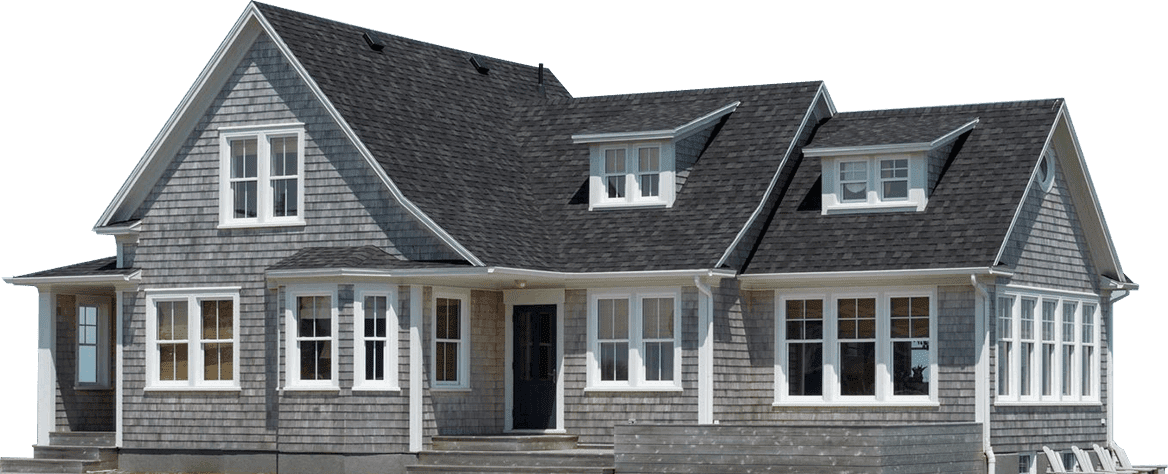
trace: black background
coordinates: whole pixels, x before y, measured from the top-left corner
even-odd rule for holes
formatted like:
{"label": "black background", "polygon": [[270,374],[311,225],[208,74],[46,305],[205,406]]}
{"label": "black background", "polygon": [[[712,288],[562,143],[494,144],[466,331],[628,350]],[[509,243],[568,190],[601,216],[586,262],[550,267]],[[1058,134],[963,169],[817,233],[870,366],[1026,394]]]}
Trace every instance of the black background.
{"label": "black background", "polygon": [[[714,4],[695,9],[614,9],[600,5],[516,7],[511,9],[389,4],[354,6],[336,2],[314,5],[281,5],[332,19],[524,64],[545,63],[575,96],[823,80],[840,111],[1065,97],[1126,274],[1146,289],[1116,304],[1115,333],[1117,439],[1136,462],[1168,461],[1154,440],[1164,427],[1162,333],[1154,295],[1161,290],[1149,238],[1159,232],[1160,214],[1149,190],[1162,172],[1161,81],[1149,69],[1164,58],[1136,13],[1101,10],[1083,14],[992,12],[927,7],[928,12],[844,11],[842,7],[781,7],[770,13]],[[89,231],[245,7],[245,1],[207,6],[179,5],[116,6],[43,4],[30,13],[9,19],[9,27],[29,23],[25,33],[8,34],[6,77],[9,121],[7,163],[8,214],[1,276],[26,273],[113,255],[113,239]],[[0,449],[0,455],[31,455],[35,440],[36,290],[4,285],[6,331],[8,412],[12,436]]]}

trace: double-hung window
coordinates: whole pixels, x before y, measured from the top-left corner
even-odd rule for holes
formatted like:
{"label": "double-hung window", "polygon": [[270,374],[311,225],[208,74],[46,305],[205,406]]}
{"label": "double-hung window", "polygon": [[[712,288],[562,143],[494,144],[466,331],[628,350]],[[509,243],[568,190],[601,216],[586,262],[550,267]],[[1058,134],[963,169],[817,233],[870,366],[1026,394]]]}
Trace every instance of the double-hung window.
{"label": "double-hung window", "polygon": [[317,286],[303,285],[286,288],[285,312],[286,388],[294,390],[339,390],[337,353],[338,345],[337,337],[339,330],[336,286]]}
{"label": "double-hung window", "polygon": [[470,387],[470,361],[471,339],[468,306],[469,292],[441,291],[436,292],[432,303],[434,310],[432,328],[433,343],[431,356],[432,372],[432,387],[438,389],[465,389]]}
{"label": "double-hung window", "polygon": [[148,290],[146,328],[148,353],[147,360],[147,389],[201,390],[206,389],[239,389],[239,349],[238,345],[239,323],[239,288],[225,288]]}
{"label": "double-hung window", "polygon": [[675,289],[640,289],[631,291],[593,292],[589,298],[588,335],[589,339],[588,378],[588,390],[680,390],[680,368],[681,358],[680,335],[680,292]]}
{"label": "double-hung window", "polygon": [[107,300],[83,296],[78,298],[76,310],[76,385],[82,388],[105,388],[109,386],[109,304]]}
{"label": "double-hung window", "polygon": [[931,404],[936,402],[937,389],[934,379],[936,371],[935,332],[936,321],[933,289],[903,288],[882,289],[841,289],[802,294],[777,294],[776,299],[776,404],[863,404],[878,403]]}
{"label": "double-hung window", "polygon": [[1097,297],[1085,295],[1004,287],[996,300],[997,327],[996,374],[998,403],[1094,403],[1098,402],[1099,364],[1097,359],[1099,334]]}
{"label": "double-hung window", "polygon": [[824,156],[823,161],[822,190],[823,214],[874,211],[921,211],[927,205],[926,184],[927,180],[926,159],[923,153],[893,153],[872,155]]}
{"label": "double-hung window", "polygon": [[354,390],[398,390],[397,368],[398,324],[396,308],[396,293],[392,287],[369,285],[358,285],[355,289],[354,314],[355,327],[353,332],[355,341],[354,382]]}
{"label": "double-hung window", "polygon": [[590,182],[590,209],[647,206],[671,206],[675,193],[673,144],[668,142],[641,142],[598,145],[593,146],[593,159]]}
{"label": "double-hung window", "polygon": [[224,228],[304,224],[303,212],[304,198],[304,124],[287,124],[220,128],[220,213],[219,227]]}

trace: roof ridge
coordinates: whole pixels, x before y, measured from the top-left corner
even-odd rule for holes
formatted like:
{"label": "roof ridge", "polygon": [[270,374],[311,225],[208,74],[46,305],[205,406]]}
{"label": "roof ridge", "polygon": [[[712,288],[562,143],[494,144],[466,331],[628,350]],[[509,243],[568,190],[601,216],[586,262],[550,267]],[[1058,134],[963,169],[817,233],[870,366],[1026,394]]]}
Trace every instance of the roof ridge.
{"label": "roof ridge", "polygon": [[[761,90],[765,88],[781,87],[794,88],[800,86],[820,85],[824,83],[821,79],[816,81],[808,81],[784,83],[757,84],[751,85],[685,89],[633,93],[613,94],[607,95],[574,97],[570,100],[581,101],[609,101],[626,100],[638,98],[648,98],[667,97],[673,95],[681,96],[685,95],[723,93],[734,91],[740,91]],[[553,105],[562,98],[547,101]]]}

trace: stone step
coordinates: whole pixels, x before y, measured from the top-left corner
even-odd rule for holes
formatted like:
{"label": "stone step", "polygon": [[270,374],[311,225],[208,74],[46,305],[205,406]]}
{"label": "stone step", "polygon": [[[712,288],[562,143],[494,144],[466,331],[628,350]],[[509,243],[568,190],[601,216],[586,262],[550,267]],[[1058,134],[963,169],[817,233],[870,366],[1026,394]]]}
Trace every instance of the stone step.
{"label": "stone step", "polygon": [[84,460],[56,459],[12,458],[0,458],[0,472],[9,473],[81,473],[87,472],[86,465],[88,461]]}
{"label": "stone step", "polygon": [[34,446],[34,458],[50,460],[60,459],[75,460],[86,460],[86,470],[109,470],[118,468],[118,452],[116,448],[110,447],[80,446]]}
{"label": "stone step", "polygon": [[116,434],[113,432],[49,432],[50,446],[83,446],[114,447],[116,442]]}
{"label": "stone step", "polygon": [[556,467],[573,468],[577,467],[596,468],[610,468],[614,466],[614,454],[612,450],[590,449],[518,452],[510,451],[423,451],[418,454],[418,466],[479,466],[502,467]]}
{"label": "stone step", "polygon": [[432,438],[432,450],[439,451],[513,451],[568,450],[576,448],[578,437],[574,435],[488,435],[484,436],[436,436]]}

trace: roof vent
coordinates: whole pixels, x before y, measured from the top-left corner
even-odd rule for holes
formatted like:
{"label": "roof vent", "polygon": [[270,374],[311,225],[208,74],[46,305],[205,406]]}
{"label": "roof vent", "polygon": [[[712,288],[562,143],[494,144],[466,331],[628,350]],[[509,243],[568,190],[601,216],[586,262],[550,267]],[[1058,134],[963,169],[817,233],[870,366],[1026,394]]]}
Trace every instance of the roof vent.
{"label": "roof vent", "polygon": [[365,41],[370,48],[375,51],[382,51],[386,45],[384,41],[375,33],[370,31],[363,32],[363,37]]}
{"label": "roof vent", "polygon": [[479,73],[485,75],[489,73],[490,68],[487,66],[475,56],[471,56],[469,60],[470,62],[475,68]]}

